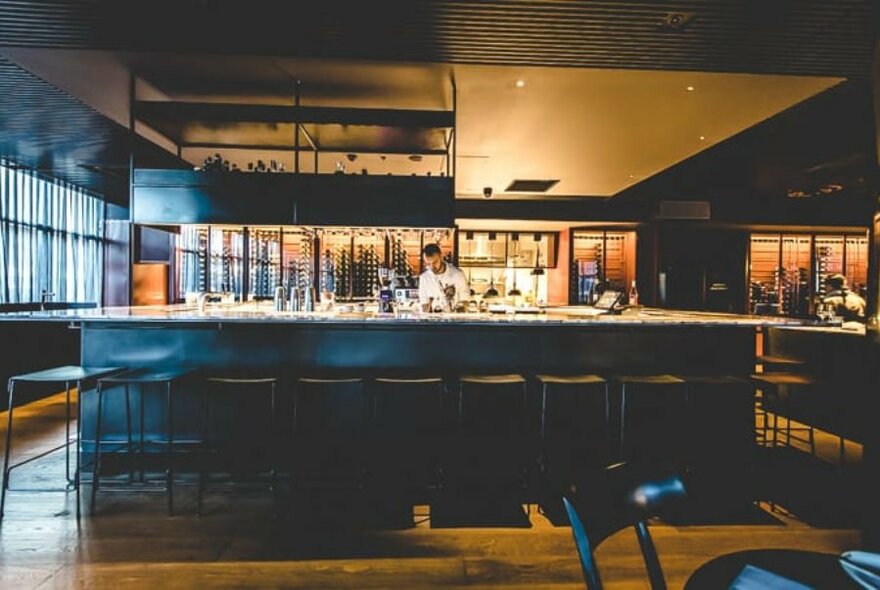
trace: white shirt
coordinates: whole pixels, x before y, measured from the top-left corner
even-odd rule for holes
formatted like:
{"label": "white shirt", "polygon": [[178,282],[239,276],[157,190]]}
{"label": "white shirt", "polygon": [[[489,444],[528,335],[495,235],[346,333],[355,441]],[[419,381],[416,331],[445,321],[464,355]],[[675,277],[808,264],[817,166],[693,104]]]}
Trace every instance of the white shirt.
{"label": "white shirt", "polygon": [[442,305],[444,311],[453,311],[448,308],[445,292],[446,287],[453,286],[455,290],[453,304],[468,301],[470,297],[470,289],[465,275],[462,271],[446,261],[445,271],[441,274],[436,274],[430,268],[421,274],[419,280],[419,302],[423,305],[433,302],[432,306]]}

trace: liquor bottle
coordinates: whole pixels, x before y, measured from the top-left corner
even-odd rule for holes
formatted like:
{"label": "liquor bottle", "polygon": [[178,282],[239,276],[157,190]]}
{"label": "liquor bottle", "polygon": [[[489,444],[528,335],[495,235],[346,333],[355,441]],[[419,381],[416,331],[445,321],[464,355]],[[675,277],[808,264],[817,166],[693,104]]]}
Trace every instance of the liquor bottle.
{"label": "liquor bottle", "polygon": [[629,305],[634,306],[639,306],[639,296],[636,284],[636,280],[633,280],[632,283],[631,288],[628,295]]}

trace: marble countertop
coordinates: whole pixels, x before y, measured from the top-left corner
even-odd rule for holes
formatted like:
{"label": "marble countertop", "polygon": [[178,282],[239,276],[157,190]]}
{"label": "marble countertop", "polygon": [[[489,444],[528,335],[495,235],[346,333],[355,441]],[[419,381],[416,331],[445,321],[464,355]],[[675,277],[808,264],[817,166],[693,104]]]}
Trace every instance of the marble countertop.
{"label": "marble countertop", "polygon": [[412,324],[467,324],[490,325],[507,324],[524,325],[721,325],[770,326],[808,326],[810,322],[786,318],[640,308],[627,309],[618,315],[596,315],[593,309],[581,307],[548,307],[540,313],[438,313],[403,312],[399,314],[380,314],[374,311],[328,311],[306,312],[275,311],[270,303],[236,303],[232,304],[208,304],[203,312],[195,306],[182,304],[173,305],[101,308],[0,314],[0,320],[94,322],[138,322],[275,323]]}

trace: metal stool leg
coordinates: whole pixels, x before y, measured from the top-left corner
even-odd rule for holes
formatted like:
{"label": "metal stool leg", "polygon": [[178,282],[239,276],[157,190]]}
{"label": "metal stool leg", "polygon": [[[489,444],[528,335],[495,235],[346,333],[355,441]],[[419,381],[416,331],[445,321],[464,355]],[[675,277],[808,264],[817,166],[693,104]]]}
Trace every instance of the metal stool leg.
{"label": "metal stool leg", "polygon": [[[133,441],[131,421],[130,387],[127,383],[125,386],[125,409],[126,415],[127,437],[127,445],[128,443],[127,452],[130,454],[133,447]],[[134,470],[129,470],[129,484],[133,483],[134,474]],[[139,460],[143,460],[143,456],[139,456]]]}
{"label": "metal stool leg", "polygon": [[773,441],[772,448],[777,448],[778,444],[778,415],[775,411],[773,414],[773,424],[772,428],[773,434]]}
{"label": "metal stool leg", "polygon": [[846,452],[845,445],[845,440],[843,436],[839,436],[839,466],[842,470],[845,466],[845,461],[846,457],[845,456]]}
{"label": "metal stool leg", "polygon": [[[202,398],[202,414],[201,437],[201,444],[206,446],[207,438],[208,414],[209,401],[207,388],[204,388]],[[206,470],[204,464],[204,459],[200,463],[197,497],[197,515],[201,516],[203,512],[203,497],[206,474]]]}
{"label": "metal stool leg", "polygon": [[81,409],[82,405],[83,394],[82,381],[77,381],[77,418],[76,429],[77,433],[76,442],[75,457],[76,467],[74,476],[75,498],[76,506],[75,510],[77,523],[81,517],[81,455],[82,413]]}
{"label": "metal stool leg", "polygon": [[166,458],[167,462],[166,469],[166,481],[168,508],[168,516],[173,515],[173,467],[172,463],[173,457],[173,430],[172,397],[172,386],[170,380],[166,384],[167,406],[167,437]]}
{"label": "metal stool leg", "polygon": [[71,413],[71,409],[70,407],[71,401],[70,382],[65,382],[66,400],[65,408],[66,412],[66,416],[65,463],[65,476],[69,486],[72,482],[70,471],[70,435]]}
{"label": "metal stool leg", "polygon": [[97,411],[96,418],[95,441],[91,495],[90,506],[90,512],[93,516],[96,512],[96,500],[100,477],[100,451],[101,429],[103,398],[103,386],[99,380],[96,388],[97,396]]}
{"label": "metal stool leg", "polygon": [[0,521],[3,518],[5,507],[6,494],[9,487],[9,463],[11,452],[12,433],[13,423],[13,409],[14,381],[10,380],[8,384],[8,413],[5,454],[4,461],[2,490],[0,490]]}
{"label": "metal stool leg", "polygon": [[624,454],[625,433],[626,419],[626,383],[622,383],[621,387],[620,420],[619,425],[620,428],[619,437],[618,460],[624,460]]}
{"label": "metal stool leg", "polygon": [[139,453],[141,464],[141,468],[139,474],[139,479],[140,483],[144,483],[145,474],[143,465],[144,461],[145,445],[145,397],[143,384],[139,388],[139,400],[140,404],[139,419]]}
{"label": "metal stool leg", "polygon": [[270,402],[271,406],[271,427],[270,444],[271,470],[270,474],[271,480],[270,489],[273,493],[274,498],[277,502],[277,467],[278,463],[277,456],[278,455],[277,448],[277,385],[276,381],[271,381],[271,398]]}
{"label": "metal stool leg", "polygon": [[546,473],[547,470],[546,465],[547,454],[546,441],[546,423],[547,401],[547,396],[548,390],[546,382],[542,384],[542,397],[541,420],[540,432],[541,444],[540,469],[542,473]]}

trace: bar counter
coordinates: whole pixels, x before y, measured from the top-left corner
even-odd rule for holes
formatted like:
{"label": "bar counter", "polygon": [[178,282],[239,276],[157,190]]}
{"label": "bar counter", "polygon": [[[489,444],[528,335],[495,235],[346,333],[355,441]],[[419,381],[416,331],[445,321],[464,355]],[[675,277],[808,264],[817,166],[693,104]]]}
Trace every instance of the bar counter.
{"label": "bar counter", "polygon": [[[286,396],[296,376],[348,375],[368,380],[386,373],[444,377],[454,393],[456,377],[465,374],[595,373],[612,378],[623,375],[658,374],[717,377],[722,376],[747,377],[754,371],[757,328],[806,325],[791,319],[671,311],[643,308],[629,309],[618,315],[591,316],[584,308],[553,308],[539,314],[379,314],[368,312],[276,312],[268,304],[209,305],[204,311],[185,305],[38,312],[4,315],[4,321],[64,322],[81,331],[81,363],[86,366],[141,368],[187,367],[214,374],[238,370],[280,378]],[[176,389],[173,404],[175,438],[198,440],[202,420],[198,401],[205,385],[197,381]],[[103,419],[108,437],[125,437],[125,395],[110,395],[105,401]],[[161,387],[153,395],[143,394],[147,434],[161,436],[167,410]],[[97,406],[94,391],[83,393],[81,430],[84,452],[91,453]],[[744,412],[717,417],[713,428],[730,427],[748,442],[754,425],[749,402]],[[241,407],[223,409],[239,432],[259,433],[266,425],[247,418]],[[258,390],[244,392],[244,404],[252,399],[255,408],[266,402]],[[133,403],[134,421],[139,421],[138,402]],[[289,402],[282,402],[282,413],[290,415]]]}
{"label": "bar counter", "polygon": [[368,370],[399,369],[447,372],[490,372],[583,371],[632,374],[648,372],[747,375],[753,372],[755,329],[770,326],[797,326],[805,323],[790,319],[707,313],[676,312],[643,308],[626,310],[620,315],[592,315],[578,307],[548,308],[545,313],[380,314],[368,312],[275,312],[269,304],[211,304],[203,311],[184,305],[108,308],[38,312],[4,315],[4,320],[69,322],[72,328],[81,328],[81,362],[90,366],[229,368],[280,370],[293,373],[326,370]]}

